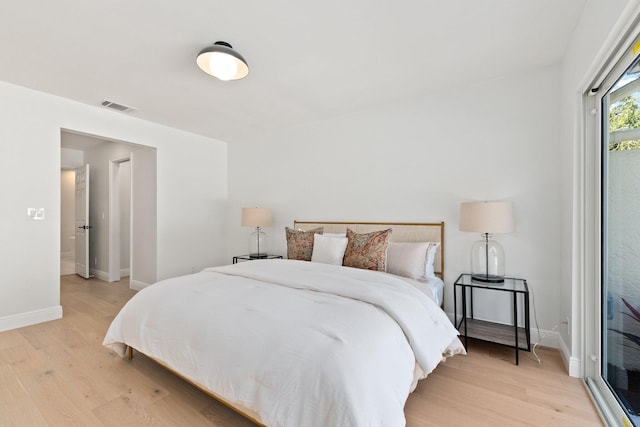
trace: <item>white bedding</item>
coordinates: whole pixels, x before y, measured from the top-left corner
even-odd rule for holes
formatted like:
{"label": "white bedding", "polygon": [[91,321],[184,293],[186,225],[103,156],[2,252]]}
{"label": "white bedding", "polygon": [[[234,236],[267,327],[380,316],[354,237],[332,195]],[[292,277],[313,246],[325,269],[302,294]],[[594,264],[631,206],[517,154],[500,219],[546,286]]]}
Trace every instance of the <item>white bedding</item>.
{"label": "white bedding", "polygon": [[207,269],[199,273],[162,281],[142,290],[127,303],[111,324],[103,343],[123,356],[128,345],[163,362],[183,376],[225,398],[257,413],[262,423],[273,426],[405,426],[404,405],[417,380],[431,372],[444,357],[464,352],[456,331],[442,310],[425,294],[397,277],[377,272],[309,262],[285,260],[258,260],[229,266]]}
{"label": "white bedding", "polygon": [[442,306],[443,298],[443,293],[444,283],[439,277],[433,276],[429,276],[424,280],[416,280],[399,276],[395,276],[407,282],[413,286],[417,288],[432,298],[436,305]]}
{"label": "white bedding", "polygon": [[425,284],[430,288],[433,298],[437,305],[442,307],[443,301],[443,295],[444,283],[439,277],[431,276],[433,277],[427,277]]}

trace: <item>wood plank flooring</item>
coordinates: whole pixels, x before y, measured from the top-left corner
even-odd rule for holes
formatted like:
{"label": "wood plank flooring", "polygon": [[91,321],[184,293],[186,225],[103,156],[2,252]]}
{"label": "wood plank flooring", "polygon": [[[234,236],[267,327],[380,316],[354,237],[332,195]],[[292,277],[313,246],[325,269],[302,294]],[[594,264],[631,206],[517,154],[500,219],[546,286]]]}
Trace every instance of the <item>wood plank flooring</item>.
{"label": "wood plank flooring", "polygon": [[[115,284],[109,284],[96,279],[87,280],[71,275],[61,277],[61,302],[64,312],[64,319],[0,333],[0,426],[134,426],[143,425],[168,426],[254,426],[250,422],[170,373],[142,355],[136,355],[132,361],[122,359],[101,345],[105,332],[114,316],[133,294],[125,280]],[[468,356],[457,356],[440,365],[426,380],[422,380],[406,404],[407,426],[603,426],[580,380],[567,376],[557,350],[545,349],[538,351],[544,363],[540,366],[525,353],[521,353],[520,365],[515,367],[513,349],[493,344],[471,341]]]}

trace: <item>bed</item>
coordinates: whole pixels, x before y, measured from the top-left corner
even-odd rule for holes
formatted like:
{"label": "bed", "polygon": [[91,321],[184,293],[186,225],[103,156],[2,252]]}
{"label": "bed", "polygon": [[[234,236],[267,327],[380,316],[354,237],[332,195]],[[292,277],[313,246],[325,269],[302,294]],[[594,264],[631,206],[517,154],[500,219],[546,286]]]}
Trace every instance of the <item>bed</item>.
{"label": "bed", "polygon": [[[278,426],[400,426],[405,425],[404,402],[419,380],[426,377],[445,357],[465,353],[455,329],[434,298],[432,290],[416,284],[416,280],[384,272],[292,259],[260,260],[206,269],[202,272],[161,281],[142,290],[127,303],[115,318],[106,334],[103,344],[123,356],[133,354],[133,349],[146,355],[259,425]],[[433,273],[443,274],[442,241],[444,224],[388,224],[295,222],[294,230],[326,228],[326,234],[340,235],[347,227],[362,234],[390,226],[396,242],[417,242],[426,237],[439,244]]]}
{"label": "bed", "polygon": [[294,221],[294,229],[307,230],[322,228],[324,234],[346,235],[346,230],[351,229],[357,233],[368,233],[391,228],[392,232],[389,239],[389,243],[408,243],[431,242],[436,244],[433,260],[433,273],[420,279],[428,289],[436,303],[444,309],[444,284],[443,280],[444,274],[444,222],[428,223],[400,223],[378,222],[328,222]]}

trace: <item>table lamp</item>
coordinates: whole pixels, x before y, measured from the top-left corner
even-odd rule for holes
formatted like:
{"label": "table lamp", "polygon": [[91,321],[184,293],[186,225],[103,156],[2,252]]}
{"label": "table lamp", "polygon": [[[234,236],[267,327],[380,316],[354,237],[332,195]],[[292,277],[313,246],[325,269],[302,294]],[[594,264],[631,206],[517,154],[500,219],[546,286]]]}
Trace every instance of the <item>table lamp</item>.
{"label": "table lamp", "polygon": [[241,226],[256,227],[254,232],[250,234],[249,241],[249,254],[250,258],[266,258],[268,250],[267,234],[261,230],[261,227],[268,227],[272,225],[272,216],[270,208],[242,208]]}
{"label": "table lamp", "polygon": [[492,234],[515,232],[513,202],[488,202],[461,202],[460,207],[460,216],[459,231],[478,232],[482,234],[482,240],[477,241],[473,244],[471,252],[471,268],[472,280],[490,283],[499,283],[504,282],[505,271],[504,248],[496,241],[491,239]]}

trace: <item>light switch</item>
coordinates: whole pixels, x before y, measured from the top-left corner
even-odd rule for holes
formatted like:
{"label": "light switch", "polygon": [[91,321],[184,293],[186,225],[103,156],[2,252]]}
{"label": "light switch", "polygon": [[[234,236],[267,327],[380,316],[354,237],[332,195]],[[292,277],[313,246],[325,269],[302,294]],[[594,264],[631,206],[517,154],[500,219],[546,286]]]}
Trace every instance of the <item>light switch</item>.
{"label": "light switch", "polygon": [[31,220],[44,220],[45,218],[45,209],[43,208],[27,208],[27,218]]}

